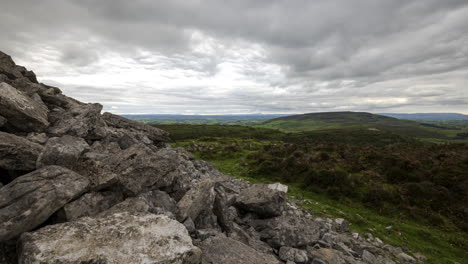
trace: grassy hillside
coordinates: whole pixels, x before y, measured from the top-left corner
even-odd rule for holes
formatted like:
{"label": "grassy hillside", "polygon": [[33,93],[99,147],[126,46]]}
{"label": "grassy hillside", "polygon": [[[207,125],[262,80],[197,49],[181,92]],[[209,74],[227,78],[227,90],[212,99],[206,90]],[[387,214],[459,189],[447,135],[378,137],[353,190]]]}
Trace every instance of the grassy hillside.
{"label": "grassy hillside", "polygon": [[367,129],[373,131],[380,131],[397,134],[402,136],[418,138],[428,141],[458,140],[457,135],[461,130],[449,127],[439,128],[437,126],[425,125],[415,121],[398,119],[390,117],[361,112],[325,112],[323,113],[313,113],[275,118],[256,125],[258,127],[277,129],[284,131],[290,131],[294,132],[303,131],[311,131],[337,129]]}
{"label": "grassy hillside", "polygon": [[[318,131],[311,133],[287,133],[274,130],[225,126],[205,126],[175,125],[169,127],[176,138],[173,145],[185,147],[199,158],[213,162],[217,168],[229,175],[255,182],[281,182],[290,186],[290,198],[299,200],[302,206],[318,216],[344,217],[352,221],[352,230],[361,233],[370,232],[392,245],[409,248],[414,252],[421,252],[429,258],[427,262],[437,264],[458,262],[464,263],[468,256],[468,234],[465,230],[467,221],[466,208],[468,181],[468,146],[461,144],[439,145],[415,141],[399,136],[392,138],[400,143],[388,142],[388,134],[365,130],[353,130],[346,140],[335,141],[343,136],[342,132],[351,130],[333,130],[333,133]],[[259,138],[261,132],[269,136]],[[221,131],[223,136],[217,136]]]}

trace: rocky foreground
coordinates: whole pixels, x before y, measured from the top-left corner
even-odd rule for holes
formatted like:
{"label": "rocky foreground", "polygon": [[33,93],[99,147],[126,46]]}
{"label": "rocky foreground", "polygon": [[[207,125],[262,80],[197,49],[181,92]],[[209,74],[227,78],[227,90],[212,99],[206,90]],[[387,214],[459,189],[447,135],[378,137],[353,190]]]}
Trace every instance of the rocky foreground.
{"label": "rocky foreground", "polygon": [[415,263],[424,259],[383,243],[369,234],[365,236],[349,232],[347,220],[341,219],[318,219],[297,208],[286,200],[287,187],[279,184],[267,185],[251,184],[225,176],[204,161],[195,160],[191,154],[182,149],[167,146],[168,134],[161,130],[108,113],[101,114],[102,106],[98,104],[86,104],[65,96],[58,88],[39,83],[34,73],[21,66],[17,66],[8,55],[0,52],[0,263],[91,263],[95,264],[164,263],[262,264],[273,263],[354,264],[363,263],[374,264]]}

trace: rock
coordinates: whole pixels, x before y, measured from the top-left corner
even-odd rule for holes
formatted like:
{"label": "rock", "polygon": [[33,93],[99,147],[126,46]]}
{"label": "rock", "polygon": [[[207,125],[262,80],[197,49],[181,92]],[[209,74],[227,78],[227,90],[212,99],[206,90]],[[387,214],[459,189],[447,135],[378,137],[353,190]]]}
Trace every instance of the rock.
{"label": "rock", "polygon": [[169,140],[168,133],[160,129],[150,126],[144,124],[139,122],[130,120],[123,117],[106,112],[102,116],[103,120],[105,121],[107,125],[116,128],[125,129],[131,131],[135,131],[144,132],[148,137],[148,138],[156,143],[159,142],[166,142]]}
{"label": "rock", "polygon": [[243,210],[257,214],[262,217],[272,217],[281,215],[284,210],[286,198],[284,192],[272,189],[267,185],[259,184],[255,184],[241,191],[236,201],[236,206]]}
{"label": "rock", "polygon": [[27,132],[42,131],[49,126],[48,117],[47,118],[48,111],[46,107],[38,103],[13,87],[5,83],[0,83],[0,112],[4,118],[8,119],[8,124],[9,129],[17,130]]}
{"label": "rock", "polygon": [[319,238],[320,234],[319,225],[315,222],[307,218],[290,215],[283,215],[278,217],[267,219],[257,220],[253,223],[256,230],[260,233],[262,241],[264,241],[274,248],[279,248],[285,246],[299,248],[315,243]]}
{"label": "rock", "polygon": [[0,263],[5,264],[17,264],[18,262],[16,250],[16,245],[13,241],[9,241],[6,243],[0,243]]}
{"label": "rock", "polygon": [[121,195],[113,192],[93,192],[82,195],[79,199],[65,205],[58,213],[59,217],[65,221],[69,221],[77,219],[81,217],[88,216],[94,216],[110,208],[123,200]]}
{"label": "rock", "polygon": [[307,251],[289,247],[281,247],[278,254],[280,259],[284,261],[289,261],[297,263],[307,263],[308,261]]}
{"label": "rock", "polygon": [[157,190],[153,190],[139,195],[142,198],[146,200],[149,205],[149,212],[157,214],[164,214],[171,215],[174,219],[178,212],[178,208],[175,200],[166,193],[162,191]]}
{"label": "rock", "polygon": [[416,259],[409,255],[403,252],[400,253],[395,256],[401,261],[405,263],[416,263]]}
{"label": "rock", "polygon": [[105,124],[101,119],[100,113],[102,109],[102,105],[98,104],[82,104],[84,105],[79,105],[72,108],[68,111],[64,111],[53,113],[51,113],[53,125],[47,131],[53,136],[59,137],[65,135],[69,135],[83,138],[90,140],[103,139],[106,135]]}
{"label": "rock", "polygon": [[346,220],[342,218],[336,218],[338,219],[334,219],[332,224],[333,228],[336,232],[349,232],[349,222]]}
{"label": "rock", "polygon": [[208,238],[199,245],[202,251],[202,264],[208,264],[212,263],[235,264],[241,263],[246,264],[277,264],[281,263],[272,255],[255,251],[254,249],[242,243],[227,237],[221,234]]}
{"label": "rock", "polygon": [[32,142],[43,145],[47,143],[48,139],[49,139],[45,133],[40,133],[32,132],[27,135],[27,139],[31,141]]}
{"label": "rock", "polygon": [[96,218],[84,217],[72,222],[47,226],[30,233],[24,233],[19,240],[19,263],[66,263],[70,264],[91,263],[113,263],[117,264],[138,263],[190,263],[195,264],[200,262],[201,251],[193,245],[191,239],[183,225],[165,216],[150,214],[132,214],[124,212]]}
{"label": "rock", "polygon": [[372,264],[373,264],[377,263],[377,259],[376,258],[373,254],[366,250],[364,250],[362,256],[362,260],[367,263]]}
{"label": "rock", "polygon": [[187,192],[181,200],[177,204],[179,212],[178,219],[182,222],[189,217],[192,219],[196,219],[203,210],[208,209],[212,209],[215,197],[214,186],[214,182],[207,180],[199,183]]}
{"label": "rock", "polygon": [[14,79],[23,77],[21,73],[16,66],[16,65],[10,56],[0,51],[0,74],[4,75],[8,78],[14,80]]}
{"label": "rock", "polygon": [[84,151],[89,150],[89,146],[83,138],[79,138],[68,135],[65,135],[61,137],[56,137],[50,138],[47,142],[43,151],[40,155],[37,161],[37,169],[48,165],[57,165],[72,169],[77,165],[77,162],[81,155]]}
{"label": "rock", "polygon": [[7,133],[3,132],[0,132],[0,168],[8,170],[13,170],[30,171],[36,169],[36,161],[39,155],[42,151],[44,147],[38,144],[32,142],[22,137]]}
{"label": "rock", "polygon": [[23,232],[31,230],[43,222],[56,211],[70,201],[78,196],[85,191],[89,184],[88,179],[74,172],[62,167],[54,166],[48,166],[17,178],[0,189],[0,241],[8,240],[16,237]]}
{"label": "rock", "polygon": [[266,185],[269,186],[267,187],[273,190],[282,192],[287,193],[288,191],[288,186],[284,185],[280,183],[273,183],[275,184],[270,184]]}
{"label": "rock", "polygon": [[119,182],[123,189],[128,195],[133,196],[148,190],[155,189],[162,189],[170,193],[173,198],[173,193],[176,192],[182,195],[186,193],[186,189],[194,185],[194,180],[198,180],[209,177],[195,167],[193,162],[187,160],[179,150],[170,148],[156,149],[156,151],[143,144],[136,144],[111,156],[107,159],[103,160],[115,174],[119,175]]}
{"label": "rock", "polygon": [[235,218],[238,217],[238,213],[235,207],[232,206],[239,192],[235,187],[230,186],[229,182],[216,182],[214,188],[215,194],[216,192],[215,200],[213,204],[213,212],[216,216],[219,224],[221,228],[225,231],[229,233],[233,231],[233,223]]}
{"label": "rock", "polygon": [[2,116],[0,116],[0,128],[4,126],[7,122],[7,119]]}
{"label": "rock", "polygon": [[313,260],[312,263],[315,264],[327,263],[328,264],[345,264],[346,262],[342,255],[339,251],[332,249],[322,248],[316,250],[308,251],[309,258]]}

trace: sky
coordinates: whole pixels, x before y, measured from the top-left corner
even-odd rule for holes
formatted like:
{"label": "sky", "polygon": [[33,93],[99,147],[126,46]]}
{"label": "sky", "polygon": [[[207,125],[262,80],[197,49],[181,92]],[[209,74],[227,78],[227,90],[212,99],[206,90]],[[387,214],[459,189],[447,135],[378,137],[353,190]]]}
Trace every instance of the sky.
{"label": "sky", "polygon": [[23,65],[35,72],[41,82],[60,87],[65,94],[85,102],[98,102],[104,105],[104,110],[120,114],[225,114],[282,113],[286,114],[331,111],[362,111],[378,113],[455,112],[468,114],[468,0],[462,0],[187,0],[2,0],[0,6],[0,50],[11,55],[17,64]]}

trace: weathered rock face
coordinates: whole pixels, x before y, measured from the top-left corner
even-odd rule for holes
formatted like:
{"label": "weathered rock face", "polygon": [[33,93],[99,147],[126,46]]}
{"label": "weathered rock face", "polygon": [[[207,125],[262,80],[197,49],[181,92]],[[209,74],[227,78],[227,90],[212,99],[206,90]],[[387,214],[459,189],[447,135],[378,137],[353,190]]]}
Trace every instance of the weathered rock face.
{"label": "weathered rock face", "polygon": [[65,168],[54,166],[49,166],[22,176],[13,181],[0,189],[0,242],[14,238],[23,232],[28,231],[34,228],[45,221],[48,217],[68,202],[83,193],[87,188],[89,183],[88,179]]}
{"label": "weathered rock face", "polygon": [[43,151],[38,158],[37,163],[37,167],[40,168],[49,165],[57,165],[72,169],[75,167],[78,160],[83,152],[89,149],[89,146],[85,140],[81,138],[66,135],[59,138],[57,137],[50,138],[47,142]]}
{"label": "weathered rock face", "polygon": [[82,196],[78,199],[72,202],[65,205],[58,213],[61,218],[66,221],[70,221],[86,216],[94,216],[110,208],[116,204],[122,201],[122,197],[120,194],[112,192],[92,192],[86,194]]}
{"label": "weathered rock face", "polygon": [[272,255],[267,254],[255,251],[254,249],[238,241],[228,238],[223,235],[217,235],[217,236],[206,239],[199,245],[203,253],[202,258],[202,264],[209,264],[219,263],[228,264],[236,264],[240,263],[247,264],[269,264],[282,263]]}
{"label": "weathered rock face", "polygon": [[23,77],[21,73],[14,62],[9,55],[6,54],[0,51],[0,74],[2,74],[6,76],[6,77],[10,79],[14,79]]}
{"label": "weathered rock face", "polygon": [[193,263],[199,263],[201,253],[199,249],[193,245],[190,237],[182,224],[165,216],[150,214],[116,213],[105,217],[91,218],[85,217],[76,221],[60,224],[45,227],[32,233],[24,233],[21,237],[19,243],[19,263],[64,263],[68,264],[93,263],[113,263],[117,264],[138,263],[172,263],[176,264]]}
{"label": "weathered rock face", "polygon": [[315,243],[318,239],[319,241],[320,233],[319,225],[312,220],[305,217],[300,217],[293,215],[283,215],[281,216],[267,219],[257,220],[254,223],[256,230],[260,232],[261,238],[274,248],[279,248],[284,246],[291,247],[303,247]]}
{"label": "weathered rock face", "polygon": [[48,111],[45,105],[41,104],[25,95],[21,92],[6,83],[0,83],[0,112],[2,116],[8,120],[7,125],[13,129],[26,132],[43,131],[49,124],[47,116]]}
{"label": "weathered rock face", "polygon": [[134,134],[139,134],[139,132],[143,132],[147,137],[155,143],[162,142],[166,142],[169,140],[168,133],[160,129],[154,127],[148,126],[138,122],[134,121],[106,112],[101,116],[106,123],[108,125],[115,128],[122,129],[127,132],[131,132]]}
{"label": "weathered rock face", "polygon": [[82,105],[76,106],[67,111],[59,111],[52,114],[53,125],[48,129],[48,133],[54,136],[70,135],[87,139],[99,139],[104,138],[106,134],[105,125],[101,118],[100,113],[102,109],[102,105],[98,104],[86,104]]}
{"label": "weathered rock face", "polygon": [[279,216],[284,210],[285,203],[286,199],[285,196],[285,192],[272,188],[268,185],[257,184],[249,187],[243,190],[237,198],[237,206],[247,211],[254,212],[259,215],[263,217],[268,217]]}
{"label": "weathered rock face", "polygon": [[15,170],[28,171],[36,169],[36,161],[39,155],[43,151],[43,146],[32,142],[22,137],[17,136],[9,133],[0,132],[0,168],[11,170]]}

